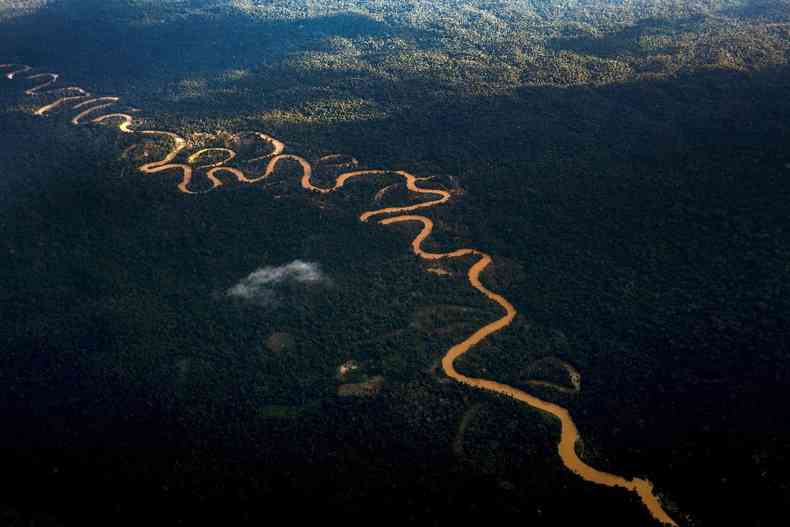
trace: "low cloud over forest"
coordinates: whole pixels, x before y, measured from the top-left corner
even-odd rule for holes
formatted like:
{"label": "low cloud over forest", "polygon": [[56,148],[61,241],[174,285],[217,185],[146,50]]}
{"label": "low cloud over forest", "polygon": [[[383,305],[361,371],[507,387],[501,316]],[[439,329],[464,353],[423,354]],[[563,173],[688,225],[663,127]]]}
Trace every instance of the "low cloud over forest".
{"label": "low cloud over forest", "polygon": [[294,287],[310,289],[315,287],[331,285],[331,281],[322,271],[319,264],[314,262],[307,262],[297,259],[287,264],[279,266],[264,266],[251,273],[226,291],[226,296],[263,305],[275,304],[286,290],[294,291]]}

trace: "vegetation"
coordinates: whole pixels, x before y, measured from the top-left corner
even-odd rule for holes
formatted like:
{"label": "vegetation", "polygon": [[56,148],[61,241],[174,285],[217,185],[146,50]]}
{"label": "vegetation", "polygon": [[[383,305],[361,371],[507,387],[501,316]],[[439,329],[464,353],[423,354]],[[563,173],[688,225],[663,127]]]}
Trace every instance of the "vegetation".
{"label": "vegetation", "polygon": [[[486,284],[507,296],[521,312],[514,325],[459,361],[459,369],[517,385],[569,408],[581,430],[583,457],[598,468],[652,479],[669,510],[684,525],[768,525],[790,498],[788,411],[782,404],[790,381],[790,281],[787,203],[790,196],[790,5],[786,0],[690,1],[436,1],[67,0],[0,2],[0,59],[61,73],[66,84],[124,98],[147,127],[177,131],[195,147],[221,147],[230,133],[260,129],[286,142],[289,151],[313,159],[332,153],[355,155],[365,166],[407,169],[453,191],[451,203],[433,212],[435,248],[477,247],[495,256]],[[0,521],[12,525],[159,524],[211,519],[229,525],[260,523],[277,510],[343,511],[433,523],[456,517],[563,525],[578,521],[617,525],[652,525],[638,501],[622,491],[588,485],[565,470],[556,457],[557,422],[524,406],[447,382],[434,367],[449,345],[500,314],[465,283],[463,262],[448,263],[449,276],[434,276],[407,248],[415,227],[362,224],[359,211],[403,202],[409,195],[387,178],[323,198],[301,191],[294,172],[256,186],[231,186],[198,198],[177,193],[175,176],[135,172],[146,151],[109,126],[72,126],[65,110],[40,119],[30,111],[38,100],[22,94],[32,80],[0,82],[0,303],[0,409],[9,432],[0,441],[6,476],[0,499]],[[226,291],[258,268],[285,264],[296,259],[318,263],[333,285],[279,289],[276,304],[228,298]],[[552,360],[568,361],[582,374],[579,394],[528,384],[529,379],[570,386]],[[371,397],[338,397],[339,387],[375,380],[380,390]],[[353,359],[360,369],[341,382],[337,368]],[[453,448],[468,409],[462,451]],[[272,345],[272,335],[288,335],[287,345]]]}

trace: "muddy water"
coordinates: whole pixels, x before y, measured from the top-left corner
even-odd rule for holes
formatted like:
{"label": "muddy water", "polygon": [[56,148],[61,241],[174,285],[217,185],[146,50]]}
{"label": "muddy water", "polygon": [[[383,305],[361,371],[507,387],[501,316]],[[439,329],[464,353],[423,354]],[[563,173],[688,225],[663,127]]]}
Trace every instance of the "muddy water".
{"label": "muddy water", "polygon": [[426,217],[405,215],[381,220],[382,225],[404,222],[417,222],[422,224],[423,228],[412,243],[412,250],[420,257],[429,260],[475,255],[480,258],[469,268],[468,276],[469,283],[489,299],[502,307],[505,312],[504,316],[480,328],[464,340],[452,346],[442,360],[442,368],[447,376],[463,384],[508,396],[525,403],[534,408],[550,414],[559,420],[561,425],[560,441],[558,445],[559,455],[565,466],[585,480],[603,485],[623,488],[637,493],[654,518],[664,524],[677,525],[664,510],[660,502],[653,492],[652,484],[646,480],[635,478],[631,480],[592,468],[579,458],[574,447],[579,437],[579,432],[568,411],[559,405],[545,401],[514,387],[491,380],[469,377],[457,371],[454,364],[456,360],[490,335],[509,326],[517,313],[516,309],[502,296],[487,289],[480,280],[481,273],[493,262],[489,255],[474,249],[462,249],[447,253],[431,253],[422,249],[422,243],[430,234],[433,228],[433,221]]}
{"label": "muddy water", "polygon": [[[636,478],[631,480],[592,468],[578,457],[575,446],[579,438],[579,432],[567,409],[539,398],[517,388],[492,380],[467,376],[454,369],[456,360],[489,336],[508,327],[518,312],[505,297],[486,288],[481,281],[481,274],[492,262],[491,256],[476,249],[465,248],[445,253],[431,253],[421,247],[432,231],[435,224],[425,216],[405,214],[417,210],[430,208],[448,202],[451,196],[446,190],[420,187],[419,182],[427,180],[403,171],[379,170],[354,170],[338,175],[332,187],[325,188],[314,185],[312,181],[313,166],[302,157],[283,153],[286,144],[264,133],[252,132],[255,137],[272,148],[271,153],[247,161],[269,160],[263,173],[250,178],[243,169],[223,165],[236,157],[236,152],[227,148],[210,148],[197,151],[187,158],[186,163],[173,162],[187,146],[187,142],[175,133],[156,130],[133,130],[134,118],[128,113],[107,113],[93,117],[90,123],[99,123],[112,119],[119,120],[118,128],[125,133],[162,137],[172,143],[169,151],[161,160],[145,163],[137,168],[143,174],[154,174],[180,170],[181,179],[176,188],[185,194],[198,194],[212,191],[224,185],[221,174],[229,174],[242,184],[252,184],[273,176],[280,162],[296,163],[302,170],[301,187],[310,191],[325,194],[336,191],[355,178],[378,176],[396,176],[404,179],[409,191],[434,198],[398,207],[388,207],[365,212],[359,216],[363,222],[377,216],[389,216],[379,222],[384,225],[412,222],[420,223],[423,227],[411,243],[413,252],[420,257],[430,261],[471,256],[478,258],[468,269],[467,277],[471,286],[504,310],[502,317],[481,327],[465,339],[451,346],[441,361],[443,370],[448,377],[467,386],[508,396],[553,416],[560,424],[559,456],[566,467],[585,480],[597,484],[622,488],[637,494],[653,517],[663,524],[677,526],[664,510],[649,481]],[[90,97],[88,92],[79,87],[69,86],[59,91],[77,91],[80,95],[63,97],[40,107],[34,113],[42,116],[70,102],[88,98],[70,108],[81,111],[70,121],[76,125],[89,115],[119,103],[119,97]],[[205,174],[212,187],[201,191],[192,190],[193,164],[208,153],[224,153],[224,160],[193,168],[207,170]],[[45,78],[49,80],[25,91],[26,95],[39,97],[59,90],[39,91],[57,82],[59,75],[51,72],[26,76],[29,80]],[[319,159],[317,165],[335,160],[334,168],[358,165],[357,159],[333,154]],[[32,70],[30,66],[14,64],[0,64],[0,69],[6,70],[6,78],[13,79]],[[234,137],[241,141],[239,134]]]}

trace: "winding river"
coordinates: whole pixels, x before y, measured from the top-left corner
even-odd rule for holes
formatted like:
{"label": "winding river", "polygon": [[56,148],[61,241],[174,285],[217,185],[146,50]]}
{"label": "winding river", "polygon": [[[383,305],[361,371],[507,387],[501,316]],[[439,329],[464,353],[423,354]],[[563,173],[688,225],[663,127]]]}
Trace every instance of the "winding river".
{"label": "winding river", "polygon": [[[56,73],[39,73],[25,76],[29,80],[47,80],[23,92],[34,97],[53,95],[60,97],[37,108],[33,114],[43,116],[76,102],[70,109],[79,111],[70,121],[77,126],[90,117],[89,122],[96,124],[114,120],[121,132],[160,138],[170,144],[167,154],[162,159],[140,165],[137,170],[145,174],[180,172],[181,176],[177,188],[185,194],[201,194],[210,192],[224,185],[221,175],[229,176],[240,184],[254,184],[274,176],[281,162],[299,165],[302,174],[300,182],[303,189],[322,194],[334,192],[344,187],[349,181],[363,177],[394,176],[402,178],[410,192],[425,196],[430,199],[401,206],[380,208],[364,212],[358,218],[365,223],[375,217],[381,225],[416,224],[420,229],[411,243],[413,253],[424,260],[435,262],[456,258],[469,258],[472,262],[467,273],[468,284],[502,309],[501,316],[450,347],[441,361],[443,370],[448,377],[464,385],[513,398],[554,417],[560,424],[559,456],[565,466],[584,480],[605,486],[618,487],[637,494],[655,520],[665,525],[678,525],[665,511],[648,480],[637,478],[629,479],[595,469],[583,461],[576,452],[575,446],[581,436],[568,410],[563,407],[539,398],[523,390],[489,379],[466,376],[454,367],[458,359],[488,337],[508,327],[517,315],[517,310],[504,296],[485,287],[480,277],[492,263],[492,256],[475,248],[463,248],[441,253],[430,252],[422,246],[433,230],[434,224],[430,218],[411,213],[444,204],[451,199],[451,193],[445,190],[420,186],[430,178],[419,178],[406,171],[373,169],[357,169],[357,159],[335,154],[318,159],[316,164],[340,160],[333,164],[334,168],[349,167],[354,169],[339,174],[331,187],[318,187],[312,182],[313,165],[300,156],[284,153],[286,147],[283,142],[261,132],[250,133],[273,150],[269,153],[246,162],[269,160],[261,174],[250,176],[242,169],[224,165],[237,157],[236,152],[228,148],[205,148],[192,154],[183,162],[175,161],[187,147],[187,142],[174,132],[154,130],[133,130],[135,118],[129,113],[116,112],[99,114],[103,110],[120,103],[120,97],[108,96],[94,97],[80,87],[49,88],[60,79]],[[34,70],[31,66],[19,64],[0,64],[0,70],[6,70],[5,77],[13,80]],[[211,187],[200,190],[191,188],[195,169],[207,169],[205,175]],[[200,166],[193,166],[208,153],[223,153],[225,159]]]}

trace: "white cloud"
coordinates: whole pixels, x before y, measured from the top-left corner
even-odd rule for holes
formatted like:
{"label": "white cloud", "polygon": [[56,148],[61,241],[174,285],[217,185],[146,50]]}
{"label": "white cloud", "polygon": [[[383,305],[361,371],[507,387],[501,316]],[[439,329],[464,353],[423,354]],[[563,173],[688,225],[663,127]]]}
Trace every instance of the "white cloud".
{"label": "white cloud", "polygon": [[269,304],[277,300],[276,289],[287,286],[300,285],[306,287],[328,285],[331,281],[321,270],[319,264],[312,262],[306,262],[298,259],[281,266],[265,266],[255,271],[227,290],[227,296],[258,303]]}

